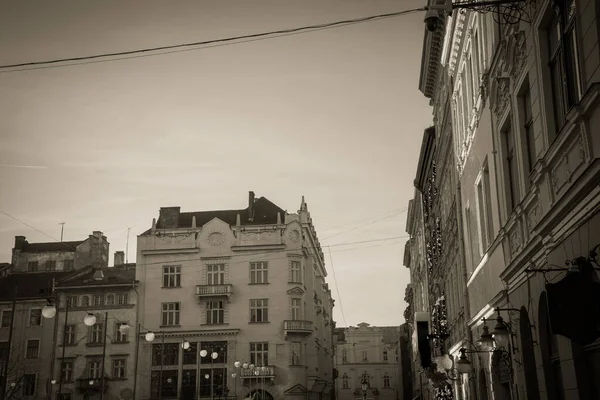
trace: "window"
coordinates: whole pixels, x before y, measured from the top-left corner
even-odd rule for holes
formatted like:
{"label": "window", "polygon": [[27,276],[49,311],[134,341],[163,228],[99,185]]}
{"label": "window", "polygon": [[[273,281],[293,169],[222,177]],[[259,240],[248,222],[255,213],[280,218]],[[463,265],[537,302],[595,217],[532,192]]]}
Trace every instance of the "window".
{"label": "window", "polygon": [[120,323],[115,323],[115,325],[114,342],[121,343],[126,342],[128,341],[128,337],[126,333],[121,333],[119,329],[121,325],[128,325],[127,323],[123,323],[119,322]]}
{"label": "window", "polygon": [[250,344],[250,363],[258,367],[263,366],[268,366],[268,342],[254,342]]}
{"label": "window", "polygon": [[124,359],[114,359],[113,362],[113,378],[119,379],[123,379],[126,378],[126,360]]}
{"label": "window", "polygon": [[[205,342],[200,342],[200,350],[206,350],[208,354],[203,357],[200,353],[200,364],[226,364],[228,359],[227,354],[228,349],[227,345],[228,345],[227,341],[209,341]],[[210,355],[214,352],[218,353],[217,354],[217,358],[213,360]]]}
{"label": "window", "polygon": [[268,299],[251,299],[250,302],[250,309],[251,315],[250,322],[268,322]]}
{"label": "window", "polygon": [[[223,389],[227,387],[227,368],[203,368],[199,370],[199,396],[193,396],[189,398],[214,399],[225,398],[223,391]],[[229,386],[233,387],[235,381]],[[247,397],[252,399],[252,396]]]}
{"label": "window", "polygon": [[491,205],[490,177],[489,168],[486,160],[480,175],[476,183],[477,208],[478,214],[480,251],[480,255],[484,254],[492,243],[494,238],[493,223]]}
{"label": "window", "polygon": [[109,305],[114,305],[114,295],[112,294],[108,294],[107,297],[106,304]]}
{"label": "window", "polygon": [[88,296],[83,296],[82,299],[82,307],[86,307],[90,305],[90,300]]}
{"label": "window", "polygon": [[290,264],[290,282],[297,283],[302,283],[301,268],[301,262],[299,261],[291,261]]}
{"label": "window", "polygon": [[24,375],[23,376],[23,391],[22,389],[23,396],[34,396],[36,391],[37,378],[37,374],[26,374]]}
{"label": "window", "polygon": [[66,328],[65,332],[64,341],[66,345],[75,345],[76,343],[76,325],[67,325]]}
{"label": "window", "polygon": [[206,304],[206,324],[221,324],[225,323],[224,318],[224,301],[208,301]]}
{"label": "window", "polygon": [[118,294],[117,295],[117,304],[120,305],[127,305],[128,303],[128,293],[120,293]]}
{"label": "window", "polygon": [[73,361],[63,361],[61,364],[61,380],[64,382],[72,382],[73,380]]}
{"label": "window", "polygon": [[383,377],[383,387],[386,388],[390,388],[390,377],[386,372]]}
{"label": "window", "polygon": [[101,361],[97,360],[93,360],[88,362],[88,378],[91,379],[97,379],[101,377]]}
{"label": "window", "polygon": [[383,352],[383,361],[388,361],[388,352],[389,351],[385,350]]}
{"label": "window", "polygon": [[[527,174],[530,174],[534,166],[537,159],[535,144],[535,139],[533,129],[533,121],[532,112],[531,97],[527,80],[525,83],[525,90],[519,97],[523,130],[523,142],[525,146],[526,154],[526,170]],[[528,184],[529,180],[527,180]]]}
{"label": "window", "polygon": [[96,324],[95,324],[89,328],[90,332],[90,333],[88,337],[88,343],[93,344],[99,344],[103,342],[104,324],[100,322],[96,322]]}
{"label": "window", "polygon": [[507,197],[508,213],[510,214],[515,208],[519,201],[518,172],[517,157],[516,157],[514,136],[510,121],[509,119],[502,130],[502,136],[503,142],[507,183]]}
{"label": "window", "polygon": [[167,288],[172,287],[181,287],[181,266],[163,266],[163,287]]}
{"label": "window", "polygon": [[38,261],[29,261],[27,265],[27,271],[30,272],[37,272],[38,270]]}
{"label": "window", "polygon": [[291,342],[290,344],[291,356],[291,365],[295,366],[302,365],[301,362],[301,350],[302,346],[301,342]]}
{"label": "window", "polygon": [[291,301],[291,319],[294,320],[300,320],[301,318],[301,299],[299,298],[292,298]]}
{"label": "window", "polygon": [[575,6],[576,0],[555,0],[558,11],[549,25],[547,34],[548,40],[550,79],[552,83],[552,91],[556,128],[556,133],[558,133],[566,121],[565,117],[571,107],[579,101],[580,95],[580,78],[575,18],[576,14]]}
{"label": "window", "polygon": [[347,374],[348,373],[344,373],[342,377],[342,388],[347,389],[349,388],[349,378]]}
{"label": "window", "polygon": [[39,358],[40,344],[40,340],[36,339],[29,339],[31,340],[27,340],[26,349],[26,358],[30,359],[33,358]]}
{"label": "window", "polygon": [[167,326],[180,325],[180,302],[172,302],[170,303],[162,303],[162,325]]}
{"label": "window", "polygon": [[3,310],[2,313],[2,318],[0,327],[3,328],[8,328],[11,326],[12,320],[12,311],[10,310]]}
{"label": "window", "polygon": [[179,365],[179,352],[180,344],[176,343],[164,343],[164,351],[161,352],[161,344],[152,344],[152,366],[161,366],[161,356],[162,358],[162,365]]}
{"label": "window", "polygon": [[183,354],[183,364],[186,365],[197,365],[198,343],[196,342],[190,342],[189,341],[190,345],[188,349],[184,349]]}
{"label": "window", "polygon": [[74,260],[64,260],[63,266],[63,270],[66,271],[73,271],[74,269]]}
{"label": "window", "polygon": [[30,312],[30,326],[41,326],[42,322],[42,318],[41,309],[31,309]]}
{"label": "window", "polygon": [[104,304],[104,296],[102,295],[95,295],[93,298],[93,305],[96,306],[103,306]]}
{"label": "window", "polygon": [[67,304],[68,302],[68,307],[77,307],[78,305],[78,297],[76,296],[67,296],[66,299]]}
{"label": "window", "polygon": [[250,264],[250,284],[264,284],[268,283],[268,266],[267,262],[255,262]]}
{"label": "window", "polygon": [[362,358],[362,362],[368,362],[368,355],[367,351],[363,351],[361,352]]}
{"label": "window", "polygon": [[211,265],[207,265],[207,285],[224,285],[225,269],[225,264],[213,264]]}
{"label": "window", "polygon": [[[177,398],[178,382],[178,370],[166,370],[164,371],[151,371],[151,390],[150,394],[152,399],[165,398]],[[210,393],[209,391],[208,397],[210,397]],[[202,373],[200,377],[203,377]],[[162,381],[160,380],[162,375]],[[192,396],[193,399],[195,396]]]}
{"label": "window", "polygon": [[45,270],[48,271],[55,271],[56,269],[56,261],[48,260],[50,261],[46,261],[45,266]]}
{"label": "window", "polygon": [[342,361],[343,363],[347,363],[348,362],[347,355],[347,350],[343,349],[345,350],[342,350]]}

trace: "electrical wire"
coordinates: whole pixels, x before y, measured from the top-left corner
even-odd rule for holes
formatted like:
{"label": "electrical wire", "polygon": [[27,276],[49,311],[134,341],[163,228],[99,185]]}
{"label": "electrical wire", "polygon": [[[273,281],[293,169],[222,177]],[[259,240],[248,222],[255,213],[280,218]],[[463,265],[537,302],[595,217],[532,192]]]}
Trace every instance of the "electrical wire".
{"label": "electrical wire", "polygon": [[348,325],[346,320],[342,302],[341,295],[339,289],[337,278],[336,278],[334,265],[331,253],[331,249],[329,249],[329,254],[330,264],[332,272],[334,283],[338,297],[342,319],[343,319],[344,325]]}
{"label": "electrical wire", "polygon": [[392,214],[385,215],[384,217],[373,220],[365,224],[360,225],[338,233],[336,234],[331,235],[322,239],[320,239],[324,241],[331,238],[350,232],[369,226],[375,223],[383,221],[393,217],[407,210],[407,208],[390,213]]}
{"label": "electrical wire", "polygon": [[[45,66],[63,63],[76,63],[80,61],[86,61],[113,57],[134,56],[144,55],[145,56],[159,55],[163,53],[151,54],[147,54],[168,50],[195,48],[192,50],[198,50],[212,44],[235,44],[246,39],[253,39],[271,37],[277,37],[277,35],[283,35],[343,26],[399,16],[426,10],[425,6],[420,8],[406,10],[390,13],[381,14],[358,18],[313,25],[244,35],[215,39],[171,45],[152,47],[126,51],[105,53],[83,56],[21,63],[0,65],[0,70],[9,70],[8,72],[19,71],[19,69],[15,70],[11,70],[12,68]],[[120,58],[105,60],[106,61],[114,61]],[[60,65],[65,66],[70,64]]]}

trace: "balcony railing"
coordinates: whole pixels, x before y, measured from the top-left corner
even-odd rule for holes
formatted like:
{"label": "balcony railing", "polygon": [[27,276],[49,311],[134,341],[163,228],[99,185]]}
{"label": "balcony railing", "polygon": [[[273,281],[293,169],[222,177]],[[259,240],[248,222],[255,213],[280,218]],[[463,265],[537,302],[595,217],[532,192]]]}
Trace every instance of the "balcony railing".
{"label": "balcony railing", "polygon": [[260,379],[267,378],[271,379],[275,379],[275,366],[271,366],[259,367],[252,368],[246,368],[248,369],[240,368],[240,374],[241,378],[246,379],[253,379],[251,378]]}
{"label": "balcony railing", "polygon": [[196,285],[196,294],[199,298],[202,297],[219,297],[223,296],[228,298],[232,295],[233,291],[231,284],[222,284],[218,285]]}
{"label": "balcony railing", "polygon": [[313,332],[313,322],[304,320],[284,320],[284,336],[290,333],[299,334],[309,334]]}

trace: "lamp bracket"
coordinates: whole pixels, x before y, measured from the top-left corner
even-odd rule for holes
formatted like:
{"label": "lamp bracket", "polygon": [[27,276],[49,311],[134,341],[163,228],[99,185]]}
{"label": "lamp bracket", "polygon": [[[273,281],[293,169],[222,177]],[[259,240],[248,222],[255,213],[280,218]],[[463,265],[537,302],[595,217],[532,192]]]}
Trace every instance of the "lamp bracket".
{"label": "lamp bracket", "polygon": [[530,13],[529,5],[535,3],[535,0],[461,0],[452,4],[452,9],[458,9],[462,12],[468,10],[483,13],[493,13],[495,22],[507,25],[514,25],[518,24],[522,21],[530,24],[532,20]]}

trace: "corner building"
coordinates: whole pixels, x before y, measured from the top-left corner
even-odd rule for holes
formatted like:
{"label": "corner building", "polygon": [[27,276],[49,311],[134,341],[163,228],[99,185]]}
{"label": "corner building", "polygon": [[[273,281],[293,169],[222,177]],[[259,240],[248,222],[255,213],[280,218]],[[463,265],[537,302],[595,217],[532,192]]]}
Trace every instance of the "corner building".
{"label": "corner building", "polygon": [[333,330],[332,309],[334,304],[327,284],[324,257],[304,198],[297,214],[290,214],[263,197],[257,199],[250,191],[247,208],[236,210],[181,212],[180,207],[161,208],[158,220],[153,221],[152,228],[138,237],[138,247],[136,276],[140,286],[139,323],[139,375],[137,391],[141,399],[245,398],[255,394],[262,399],[329,399],[333,388]]}

